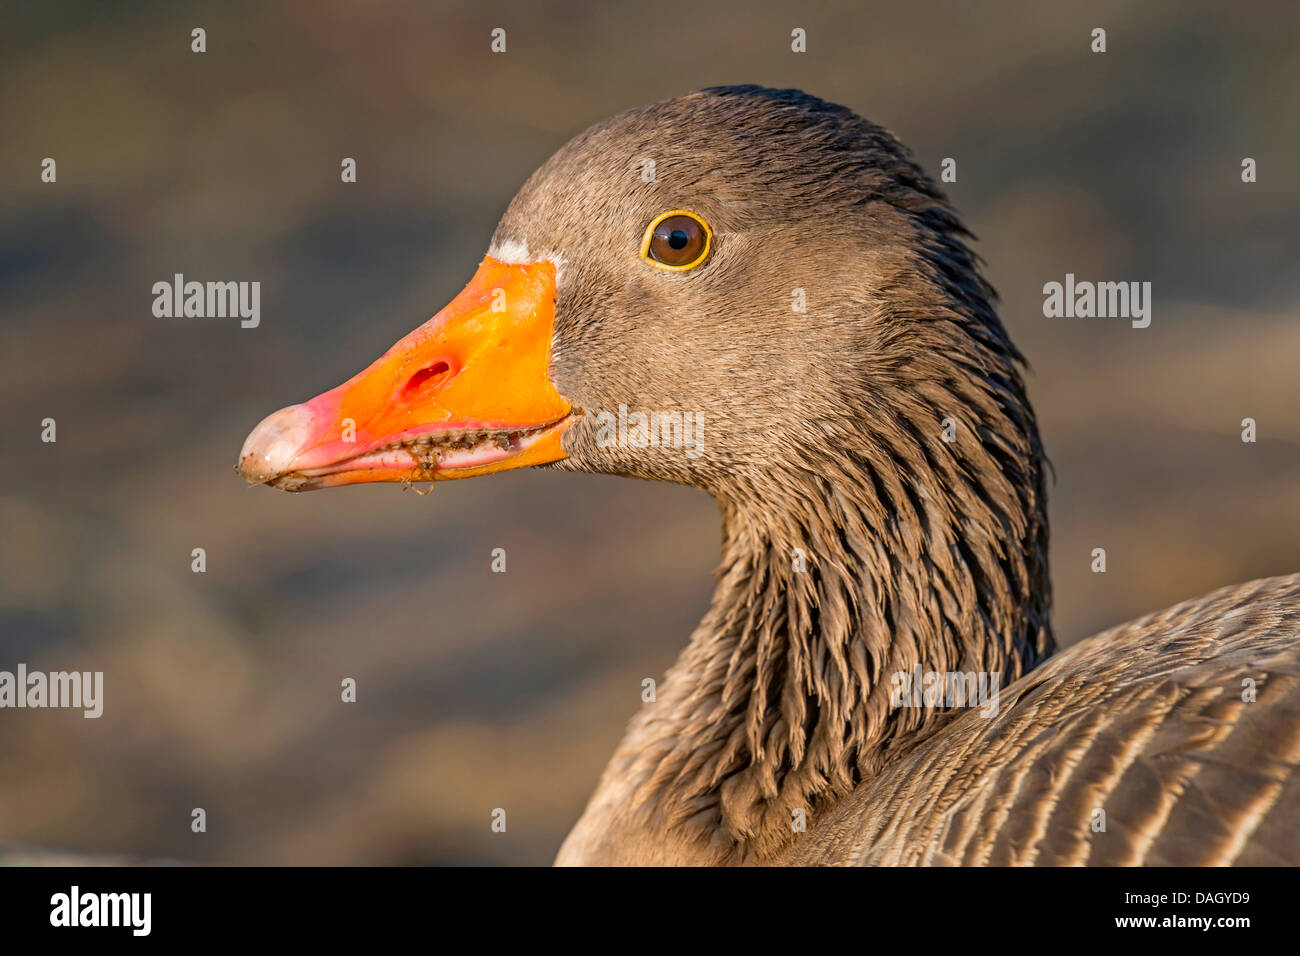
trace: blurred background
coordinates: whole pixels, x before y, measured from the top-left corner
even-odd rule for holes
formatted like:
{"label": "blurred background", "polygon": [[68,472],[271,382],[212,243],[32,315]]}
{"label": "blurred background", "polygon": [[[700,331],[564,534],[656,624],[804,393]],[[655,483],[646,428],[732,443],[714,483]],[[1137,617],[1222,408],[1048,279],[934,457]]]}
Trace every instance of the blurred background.
{"label": "blurred background", "polygon": [[[1300,10],[1294,3],[1091,3],[1087,11],[1034,2],[820,4],[333,2],[294,3],[54,3],[7,7],[0,39],[0,437],[0,668],[104,670],[104,717],[91,721],[72,711],[0,710],[0,843],[205,862],[548,864],[582,807],[649,677],[669,666],[707,603],[720,528],[713,502],[689,488],[531,470],[439,486],[425,498],[386,484],[295,497],[246,487],[231,471],[244,436],[265,413],[342,382],[448,301],[474,271],[498,217],[526,175],[571,136],[615,111],[709,85],[746,82],[805,88],[895,130],[934,176],[944,156],[958,159],[958,182],[946,188],[976,234],[1010,332],[1032,362],[1029,385],[1056,474],[1052,506],[1057,635],[1063,644],[1217,586],[1300,569]],[[1084,279],[1152,281],[1155,311],[1146,331],[1117,320],[1045,320],[1041,286],[1070,272]],[[155,319],[151,286],[179,272],[196,279],[261,281],[261,327],[242,330],[237,319]],[[494,547],[508,551],[508,586],[489,569]],[[1107,548],[1109,573],[1089,573],[1092,548]],[[357,158],[358,183],[340,183],[341,158]],[[507,29],[507,53],[489,53],[490,30]],[[1092,28],[1107,29],[1108,53],[1089,52]],[[190,53],[192,27],[207,30],[207,54]],[[342,678],[358,680],[358,703],[340,702]],[[1258,183],[1241,183],[1242,157],[1258,161]],[[1257,419],[1259,442],[1241,443],[1242,418]],[[40,182],[42,158],[57,159],[57,184]],[[807,30],[808,53],[789,51],[793,27]],[[57,420],[57,444],[39,441],[43,418]],[[508,810],[508,832],[489,832],[495,807]],[[190,832],[193,807],[207,810],[207,833]],[[191,572],[193,548],[206,548],[207,573]]]}

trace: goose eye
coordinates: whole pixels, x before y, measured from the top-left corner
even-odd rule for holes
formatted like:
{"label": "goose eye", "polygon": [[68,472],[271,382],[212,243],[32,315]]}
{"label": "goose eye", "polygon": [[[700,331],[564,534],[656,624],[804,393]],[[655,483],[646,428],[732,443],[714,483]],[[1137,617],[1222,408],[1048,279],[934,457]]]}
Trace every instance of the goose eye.
{"label": "goose eye", "polygon": [[706,223],[696,214],[683,210],[674,210],[656,217],[647,228],[642,242],[641,256],[656,267],[670,271],[685,271],[701,263],[708,254],[711,243],[711,231]]}

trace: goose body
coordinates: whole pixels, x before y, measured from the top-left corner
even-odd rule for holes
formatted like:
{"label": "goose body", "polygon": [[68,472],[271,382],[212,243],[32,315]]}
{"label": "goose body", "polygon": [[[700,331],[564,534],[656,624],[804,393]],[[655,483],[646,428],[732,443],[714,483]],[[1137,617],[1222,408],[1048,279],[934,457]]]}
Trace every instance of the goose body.
{"label": "goose body", "polygon": [[807,841],[791,848],[783,863],[867,865],[1285,865],[1300,862],[1300,647],[1300,574],[1232,586],[1114,628],[1072,646],[1006,689],[996,721],[969,712],[842,801]]}
{"label": "goose body", "polygon": [[[368,481],[441,481],[532,465],[688,483],[714,496],[723,516],[722,558],[713,602],[676,663],[635,717],[556,862],[563,864],[1300,864],[1300,575],[1230,587],[1107,631],[1052,657],[1044,453],[1019,369],[1022,360],[993,309],[994,296],[947,201],[891,134],[845,109],[796,91],[726,86],[627,111],[578,135],[530,177],[503,217],[477,274],[453,302],[346,384],[269,416],[248,437],[237,468],[246,480],[295,491]],[[630,409],[663,428],[649,439],[609,431],[610,416]],[[708,441],[682,448],[681,422],[703,422]],[[917,690],[934,674],[948,695]]]}

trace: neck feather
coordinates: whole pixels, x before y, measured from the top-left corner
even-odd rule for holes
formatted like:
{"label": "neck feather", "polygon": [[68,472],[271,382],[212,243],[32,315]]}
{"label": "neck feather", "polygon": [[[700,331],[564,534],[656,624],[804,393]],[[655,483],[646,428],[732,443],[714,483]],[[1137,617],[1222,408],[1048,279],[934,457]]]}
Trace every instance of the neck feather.
{"label": "neck feather", "polygon": [[1006,686],[1051,653],[1042,457],[1032,416],[1023,401],[962,404],[966,440],[942,441],[940,416],[920,409],[952,407],[953,401],[918,394],[910,418],[902,395],[889,403],[897,412],[860,431],[853,444],[718,496],[723,514],[723,557],[711,606],[652,702],[642,706],[583,819],[593,828],[625,827],[673,837],[698,862],[762,861],[793,840],[796,810],[810,820],[954,716],[944,705],[896,707],[897,674],[977,672]]}

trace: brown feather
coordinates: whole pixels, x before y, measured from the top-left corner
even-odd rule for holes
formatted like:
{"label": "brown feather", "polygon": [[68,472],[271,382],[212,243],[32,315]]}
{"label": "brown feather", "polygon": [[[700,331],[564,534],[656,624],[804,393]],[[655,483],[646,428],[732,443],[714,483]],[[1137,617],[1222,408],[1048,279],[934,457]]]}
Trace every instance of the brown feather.
{"label": "brown feather", "polygon": [[[1293,576],[1232,588],[1104,633],[1039,666],[1052,652],[1044,454],[1021,374],[1022,359],[1001,325],[958,216],[893,135],[845,109],[798,92],[734,86],[705,91],[625,112],[577,136],[537,171],[510,205],[493,240],[561,263],[551,379],[586,414],[566,435],[563,468],[682,482],[711,492],[723,512],[722,561],[712,605],[657,694],[636,716],[558,860],[563,863],[1047,863],[1298,862],[1296,788],[1299,583]],[[622,448],[599,441],[593,414],[619,407],[701,413],[712,438],[698,459],[671,448]],[[991,720],[974,710],[893,706],[891,677],[914,670],[995,674],[1002,682],[1001,711]],[[636,237],[658,213],[689,208],[710,222],[716,241],[705,266],[669,275],[636,260]],[[808,314],[791,311],[793,287],[807,290]],[[1258,701],[1242,703],[1242,679],[1258,681]],[[651,182],[638,175],[648,157],[658,172]],[[944,421],[955,423],[955,441],[943,440]]]}

